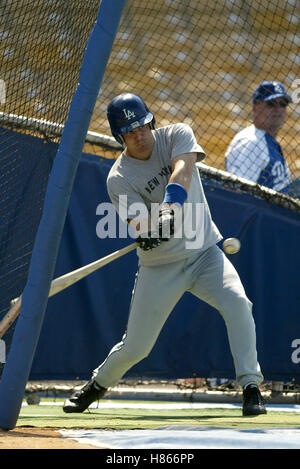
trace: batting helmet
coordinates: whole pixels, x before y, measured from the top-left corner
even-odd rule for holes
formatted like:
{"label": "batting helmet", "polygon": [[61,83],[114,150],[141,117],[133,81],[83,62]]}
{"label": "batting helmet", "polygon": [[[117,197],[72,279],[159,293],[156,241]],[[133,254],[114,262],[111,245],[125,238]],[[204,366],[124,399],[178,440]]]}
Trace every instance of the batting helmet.
{"label": "batting helmet", "polygon": [[122,135],[148,123],[150,124],[151,128],[155,129],[155,119],[145,103],[139,96],[131,93],[125,93],[114,97],[109,104],[107,110],[107,116],[110,126],[112,134],[117,141],[122,145],[124,141]]}

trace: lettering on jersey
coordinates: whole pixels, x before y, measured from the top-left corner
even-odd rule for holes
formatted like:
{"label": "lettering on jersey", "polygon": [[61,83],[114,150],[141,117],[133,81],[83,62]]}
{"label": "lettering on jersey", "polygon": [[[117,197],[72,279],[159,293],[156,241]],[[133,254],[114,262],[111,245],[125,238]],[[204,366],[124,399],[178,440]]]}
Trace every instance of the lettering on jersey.
{"label": "lettering on jersey", "polygon": [[168,167],[163,167],[159,173],[159,177],[160,175],[161,177],[170,175],[172,173],[172,169],[171,166],[166,166]]}
{"label": "lettering on jersey", "polygon": [[[146,187],[145,185],[145,189],[150,195],[155,188],[161,184],[161,181],[155,176],[150,180],[148,181]],[[172,170],[171,166],[162,167],[158,174],[159,177],[162,178],[165,176],[169,176],[172,172]]]}
{"label": "lettering on jersey", "polygon": [[134,111],[129,110],[125,109],[123,109],[123,112],[127,120],[131,120],[131,119],[136,117]]}
{"label": "lettering on jersey", "polygon": [[146,188],[145,186],[145,190],[149,193],[151,193],[156,187],[160,185],[160,183],[156,176],[149,181],[148,182]]}
{"label": "lettering on jersey", "polygon": [[279,184],[281,181],[284,182],[284,179],[289,177],[287,176],[289,176],[286,166],[284,166],[280,161],[276,161],[278,162],[275,162],[271,170],[272,175],[274,178],[274,185],[277,184]]}

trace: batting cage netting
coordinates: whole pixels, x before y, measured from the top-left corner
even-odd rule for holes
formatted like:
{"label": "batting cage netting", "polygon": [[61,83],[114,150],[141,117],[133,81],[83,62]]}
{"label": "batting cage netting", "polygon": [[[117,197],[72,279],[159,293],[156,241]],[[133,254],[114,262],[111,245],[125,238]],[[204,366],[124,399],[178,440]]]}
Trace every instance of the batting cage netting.
{"label": "batting cage netting", "polygon": [[[67,117],[71,100],[77,85],[80,68],[87,41],[96,18],[99,7],[99,0],[59,1],[50,2],[45,0],[9,0],[0,4],[0,52],[1,56],[0,69],[1,88],[0,127],[1,138],[0,151],[0,230],[0,319],[6,314],[11,300],[22,293],[26,280],[35,237],[41,216],[47,183],[63,126]],[[7,332],[5,342],[0,340],[0,363],[8,352],[13,327]]]}
{"label": "batting cage netting", "polygon": [[[201,168],[203,175],[218,184],[235,187],[256,197],[266,198],[293,211],[300,212],[300,121],[300,79],[299,75],[300,17],[300,4],[295,0],[273,0],[262,2],[254,0],[160,0],[152,2],[127,0],[87,136],[85,150],[96,155],[113,158],[118,155],[121,147],[111,136],[106,116],[107,103],[116,95],[127,91],[140,95],[151,108],[158,126],[179,122],[189,123],[207,155],[205,163]],[[31,253],[42,210],[46,186],[77,82],[85,48],[101,2],[97,0],[5,0],[0,6],[0,133],[0,218],[1,222],[0,245],[0,320],[7,313],[11,300],[21,294],[26,282]],[[286,119],[277,137],[288,167],[289,182],[284,191],[276,191],[249,178],[248,182],[227,171],[225,154],[229,144],[237,132],[252,124],[252,96],[255,88],[264,80],[282,82],[292,100],[287,109]],[[11,327],[7,333],[5,341],[0,338],[0,368],[4,363],[10,341]]]}
{"label": "batting cage netting", "polygon": [[[92,120],[91,131],[110,135],[105,113],[105,106],[116,94],[132,90],[143,97],[155,115],[159,126],[182,121],[190,124],[207,153],[206,164],[222,170],[226,169],[225,154],[230,142],[237,132],[252,123],[252,95],[256,87],[265,80],[282,82],[294,101],[287,110],[287,118],[278,138],[289,167],[291,185],[287,191],[291,197],[299,196],[299,177],[300,173],[299,146],[300,80],[299,76],[300,6],[296,0],[272,0],[268,2],[233,0],[225,0],[208,2],[203,0],[161,0],[146,6],[144,2],[132,0],[127,2],[123,17],[106,72],[99,101]],[[252,160],[247,168],[250,178]]]}

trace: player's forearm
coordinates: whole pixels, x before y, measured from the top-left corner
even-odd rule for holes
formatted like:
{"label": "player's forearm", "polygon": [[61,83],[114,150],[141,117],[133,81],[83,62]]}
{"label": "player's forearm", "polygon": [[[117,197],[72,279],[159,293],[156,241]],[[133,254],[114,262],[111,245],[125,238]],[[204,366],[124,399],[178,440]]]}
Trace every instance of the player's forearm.
{"label": "player's forearm", "polygon": [[175,158],[172,162],[172,173],[169,180],[169,184],[171,183],[175,183],[179,184],[185,188],[188,193],[190,185],[193,171],[196,160],[196,153],[188,153],[190,154],[185,154]]}

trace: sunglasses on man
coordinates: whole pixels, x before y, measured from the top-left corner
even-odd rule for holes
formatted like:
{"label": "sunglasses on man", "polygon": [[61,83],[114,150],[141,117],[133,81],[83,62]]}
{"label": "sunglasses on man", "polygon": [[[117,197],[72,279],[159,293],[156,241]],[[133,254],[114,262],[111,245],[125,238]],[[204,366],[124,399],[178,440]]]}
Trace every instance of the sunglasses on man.
{"label": "sunglasses on man", "polygon": [[288,105],[289,104],[285,101],[274,101],[270,100],[272,101],[266,101],[267,106],[272,107],[276,107],[278,106],[283,107],[287,107]]}

